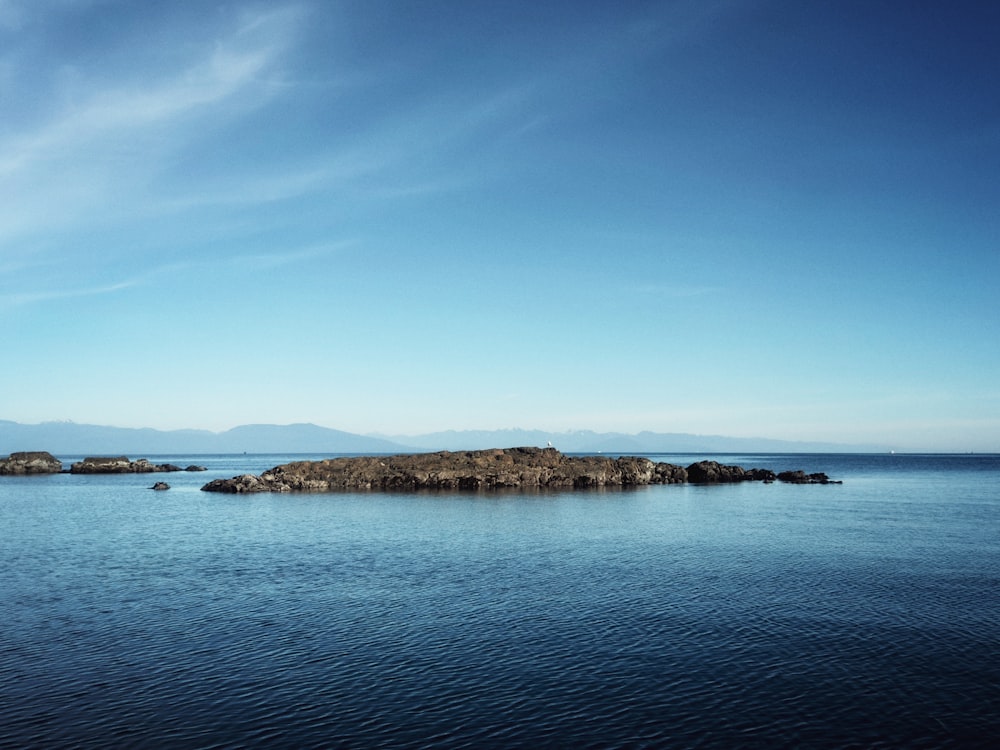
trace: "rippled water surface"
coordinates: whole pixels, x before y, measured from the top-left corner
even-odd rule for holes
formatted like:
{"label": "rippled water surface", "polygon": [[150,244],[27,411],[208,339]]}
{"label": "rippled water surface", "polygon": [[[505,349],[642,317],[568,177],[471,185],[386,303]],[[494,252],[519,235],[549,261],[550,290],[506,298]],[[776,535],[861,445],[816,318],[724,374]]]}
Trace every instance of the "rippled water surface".
{"label": "rippled water surface", "polygon": [[[650,486],[632,491],[476,494],[217,495],[197,490],[209,479],[268,468],[290,457],[171,457],[172,462],[207,464],[205,474],[0,478],[0,747],[349,747],[404,746],[477,747],[990,746],[1000,734],[1000,458],[987,456],[810,456],[717,456],[729,464],[826,472],[844,485]],[[146,489],[158,478],[173,485],[166,493]],[[682,464],[702,456],[653,457]]]}

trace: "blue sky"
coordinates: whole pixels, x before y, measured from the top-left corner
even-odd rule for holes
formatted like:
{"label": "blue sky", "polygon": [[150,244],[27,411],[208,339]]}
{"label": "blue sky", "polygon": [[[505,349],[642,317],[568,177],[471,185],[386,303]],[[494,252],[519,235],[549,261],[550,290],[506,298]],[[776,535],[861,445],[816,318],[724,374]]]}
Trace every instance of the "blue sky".
{"label": "blue sky", "polygon": [[95,0],[0,0],[0,419],[222,430],[246,422],[308,422],[360,433],[412,434],[447,429],[644,430],[886,444],[904,450],[1000,451],[1000,49],[1000,5],[977,2],[678,0],[663,2],[122,2]]}

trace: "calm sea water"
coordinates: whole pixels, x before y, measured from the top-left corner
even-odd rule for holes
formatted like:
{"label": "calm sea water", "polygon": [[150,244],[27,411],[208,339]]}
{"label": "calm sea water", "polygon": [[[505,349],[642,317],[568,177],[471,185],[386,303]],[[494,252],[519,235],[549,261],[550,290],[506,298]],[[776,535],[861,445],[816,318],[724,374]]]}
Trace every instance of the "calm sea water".
{"label": "calm sea water", "polygon": [[[0,747],[109,747],[898,747],[991,746],[1000,735],[1000,456],[716,456],[744,466],[822,471],[845,482],[838,486],[763,485],[650,487],[630,491],[476,494],[218,495],[197,490],[210,479],[269,468],[291,456],[148,457],[210,467],[201,474],[0,478]],[[158,478],[173,485],[166,493],[146,489]],[[653,457],[683,464],[705,455]]]}

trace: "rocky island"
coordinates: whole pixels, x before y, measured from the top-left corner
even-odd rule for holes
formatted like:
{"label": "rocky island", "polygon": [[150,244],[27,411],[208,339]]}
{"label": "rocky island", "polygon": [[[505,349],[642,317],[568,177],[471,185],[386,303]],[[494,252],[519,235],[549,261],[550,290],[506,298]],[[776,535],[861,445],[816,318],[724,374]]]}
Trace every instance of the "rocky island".
{"label": "rocky island", "polygon": [[62,469],[62,463],[48,452],[42,451],[12,452],[7,459],[0,459],[0,475],[31,475],[61,473]]}
{"label": "rocky island", "polygon": [[728,483],[748,481],[811,483],[834,483],[824,474],[806,474],[800,471],[777,474],[770,470],[726,465],[713,461],[702,461],[683,467],[639,457],[567,456],[553,448],[521,447],[517,448],[401,455],[348,457],[283,464],[258,475],[249,474],[210,482],[202,487],[202,491],[232,493],[277,492],[330,492],[348,490],[465,490],[626,487],[656,484],[701,483]]}
{"label": "rocky island", "polygon": [[133,461],[124,456],[117,457],[88,457],[72,464],[70,470],[70,474],[112,474],[174,472],[183,471],[205,471],[204,467],[192,465],[185,468],[171,464],[155,464],[144,458]]}

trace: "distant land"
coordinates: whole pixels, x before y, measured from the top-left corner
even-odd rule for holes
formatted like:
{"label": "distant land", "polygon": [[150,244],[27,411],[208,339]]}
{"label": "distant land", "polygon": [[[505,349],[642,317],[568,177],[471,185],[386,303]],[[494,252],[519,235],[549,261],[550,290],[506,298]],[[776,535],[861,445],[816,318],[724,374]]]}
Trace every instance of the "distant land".
{"label": "distant land", "polygon": [[243,425],[220,433],[192,429],[164,431],[147,428],[124,428],[63,422],[49,422],[31,425],[0,420],[0,455],[23,450],[45,450],[56,455],[128,455],[134,457],[140,454],[172,455],[253,453],[392,453],[412,449],[383,439],[359,435],[307,424],[277,425]]}
{"label": "distant land", "polygon": [[585,430],[562,432],[549,432],[534,430],[509,429],[488,431],[447,431],[414,436],[381,436],[388,440],[427,450],[478,450],[501,447],[532,446],[544,447],[549,443],[564,453],[793,453],[804,452],[826,453],[889,452],[885,446],[791,441],[763,438],[747,438],[681,433],[660,433],[645,431],[636,434],[602,433]]}
{"label": "distant land", "polygon": [[791,441],[677,433],[640,432],[636,434],[600,433],[590,431],[548,432],[536,430],[509,429],[488,431],[449,431],[410,436],[361,435],[309,424],[272,425],[266,424],[242,425],[223,432],[191,429],[164,431],[148,428],[124,428],[63,422],[28,424],[0,420],[0,456],[17,451],[45,450],[57,455],[126,455],[131,456],[260,453],[318,453],[323,454],[419,452],[445,450],[457,451],[528,446],[543,447],[550,443],[564,453],[603,453],[620,454],[663,453],[732,453],[885,452],[884,446]]}

